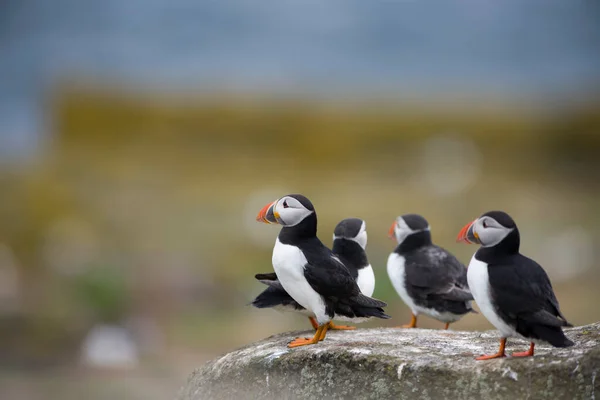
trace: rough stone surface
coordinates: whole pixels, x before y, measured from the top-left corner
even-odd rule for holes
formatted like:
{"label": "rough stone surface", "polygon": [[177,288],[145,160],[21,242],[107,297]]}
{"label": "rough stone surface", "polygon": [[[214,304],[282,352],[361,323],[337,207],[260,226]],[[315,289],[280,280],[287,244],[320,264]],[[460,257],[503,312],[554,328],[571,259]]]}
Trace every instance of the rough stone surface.
{"label": "rough stone surface", "polygon": [[[234,351],[210,362],[193,372],[179,394],[179,400],[220,399],[477,399],[600,399],[600,323],[568,329],[567,336],[577,344],[568,349],[555,349],[548,345],[536,345],[536,355],[532,358],[508,358],[485,361],[474,361],[475,356],[497,352],[499,335],[496,331],[480,332],[446,331],[419,329],[387,328],[329,332],[325,341],[317,345],[288,349],[285,345],[300,333],[287,333],[276,335]],[[516,339],[509,339],[507,352],[527,350],[528,342]],[[305,331],[300,336],[311,336],[311,332]]]}

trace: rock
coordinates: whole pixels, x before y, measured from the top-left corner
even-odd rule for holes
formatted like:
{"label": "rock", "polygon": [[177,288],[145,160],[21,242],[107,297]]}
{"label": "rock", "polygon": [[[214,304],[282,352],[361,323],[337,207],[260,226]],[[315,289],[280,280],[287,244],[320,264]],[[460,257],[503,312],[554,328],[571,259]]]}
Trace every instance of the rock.
{"label": "rock", "polygon": [[[475,332],[390,328],[368,329],[329,332],[325,340],[317,345],[288,349],[285,345],[299,333],[287,333],[276,335],[234,351],[210,362],[193,372],[179,394],[178,400],[219,399],[313,399],[317,398],[340,399],[508,399],[593,399],[600,394],[600,323],[565,330],[567,336],[576,343],[572,348],[559,349],[546,345],[536,345],[536,355],[529,358],[508,358],[475,362],[474,357],[483,354],[495,353],[498,348],[499,334],[495,331]],[[518,339],[509,339],[507,349],[509,353],[526,350],[529,343]],[[312,332],[302,332],[300,336],[310,336]]]}

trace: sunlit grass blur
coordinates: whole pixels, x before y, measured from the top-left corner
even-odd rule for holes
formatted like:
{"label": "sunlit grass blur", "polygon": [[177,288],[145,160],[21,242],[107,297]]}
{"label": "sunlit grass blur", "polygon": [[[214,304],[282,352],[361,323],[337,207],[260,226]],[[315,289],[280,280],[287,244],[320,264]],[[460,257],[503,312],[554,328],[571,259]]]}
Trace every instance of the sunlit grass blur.
{"label": "sunlit grass blur", "polygon": [[[181,97],[157,93],[150,96],[110,89],[59,87],[47,100],[47,117],[53,133],[35,161],[18,170],[0,170],[0,185],[3,195],[0,211],[0,361],[17,369],[49,369],[59,377],[78,370],[82,380],[71,384],[73,398],[84,392],[87,370],[100,363],[86,346],[95,327],[125,326],[130,342],[113,362],[146,366],[146,374],[120,376],[120,380],[153,380],[168,397],[189,371],[211,356],[281,331],[310,328],[305,317],[253,309],[247,304],[264,288],[252,278],[255,273],[271,271],[271,248],[279,229],[254,222],[257,211],[265,204],[286,193],[303,193],[312,200],[319,215],[319,238],[330,245],[333,228],[340,219],[354,216],[366,219],[369,236],[368,255],[378,277],[374,296],[388,302],[392,320],[369,322],[363,326],[395,326],[406,322],[409,313],[393,290],[385,272],[386,257],[395,246],[385,234],[396,215],[419,212],[429,220],[435,241],[467,263],[475,248],[454,243],[457,232],[466,223],[489,209],[504,209],[514,217],[522,231],[522,251],[542,263],[550,275],[566,316],[577,325],[599,320],[597,283],[600,271],[597,261],[600,227],[600,103],[587,103],[553,112],[521,104],[338,102],[223,96]],[[482,315],[470,315],[455,325],[454,329],[490,329]],[[36,382],[46,391],[64,397],[64,386],[55,386],[46,375]],[[423,318],[422,327],[439,328],[442,324]],[[98,391],[106,397],[118,389],[104,387]]]}

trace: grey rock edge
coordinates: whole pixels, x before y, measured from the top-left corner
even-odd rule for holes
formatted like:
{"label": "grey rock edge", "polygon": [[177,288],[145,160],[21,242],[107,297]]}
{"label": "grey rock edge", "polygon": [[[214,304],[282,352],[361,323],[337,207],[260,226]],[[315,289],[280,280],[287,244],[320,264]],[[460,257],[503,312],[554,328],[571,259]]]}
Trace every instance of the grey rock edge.
{"label": "grey rock edge", "polygon": [[[326,340],[317,345],[288,349],[286,344],[297,336],[313,336],[310,331],[279,334],[234,351],[210,362],[193,372],[178,396],[178,400],[219,399],[490,399],[590,399],[600,398],[600,323],[565,330],[567,336],[576,343],[574,347],[563,349],[537,344],[535,357],[525,358],[507,358],[484,361],[473,360],[478,355],[495,353],[498,348],[499,335],[496,331],[474,332],[392,328],[366,329],[328,332]],[[529,343],[518,339],[508,339],[507,352],[526,351]]]}

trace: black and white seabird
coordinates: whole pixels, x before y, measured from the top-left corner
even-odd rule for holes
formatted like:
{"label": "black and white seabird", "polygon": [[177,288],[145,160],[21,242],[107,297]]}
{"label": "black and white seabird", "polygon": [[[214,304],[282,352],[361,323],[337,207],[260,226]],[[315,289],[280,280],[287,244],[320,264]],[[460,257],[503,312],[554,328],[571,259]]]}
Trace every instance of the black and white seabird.
{"label": "black and white seabird", "polygon": [[334,230],[332,252],[341,259],[342,263],[346,266],[358,285],[362,294],[371,298],[375,288],[375,277],[374,272],[368,260],[366,252],[367,238],[366,224],[364,220],[357,218],[347,218],[338,223]]}
{"label": "black and white seabird", "polygon": [[[366,223],[360,218],[347,218],[338,223],[334,230],[333,239],[333,253],[339,257],[357,283],[362,294],[370,297],[373,293],[375,285],[375,278],[373,270],[368,261],[365,250],[367,243]],[[258,308],[271,308],[281,311],[290,311],[297,312],[308,317],[314,329],[318,328],[317,322],[312,314],[297,302],[284,290],[275,273],[255,274],[256,279],[269,286],[253,300],[252,305]],[[330,321],[328,330],[345,330],[356,329],[351,326],[337,325]],[[355,322],[361,322],[365,319],[349,319],[337,313],[334,319],[351,320]]]}
{"label": "black and white seabird", "polygon": [[561,312],[549,278],[543,268],[535,261],[519,253],[520,239],[519,230],[511,217],[503,211],[490,211],[463,227],[456,240],[481,245],[470,261],[467,274],[469,285],[475,300],[484,316],[499,330],[502,336],[499,351],[495,354],[478,357],[477,361],[505,357],[506,338],[515,336],[529,339],[531,343],[529,350],[511,354],[515,357],[533,356],[535,341],[545,341],[556,347],[567,347],[575,344],[563,334],[562,327],[571,326]]}
{"label": "black and white seabird", "polygon": [[389,230],[389,236],[397,241],[398,245],[388,258],[387,267],[388,275],[397,293],[412,312],[411,322],[403,327],[412,328],[416,327],[418,314],[424,314],[445,323],[445,329],[448,329],[450,323],[457,321],[466,314],[473,311],[471,304],[472,297],[467,284],[466,268],[450,253],[444,249],[432,243],[429,223],[422,216],[415,214],[407,214],[397,218]]}
{"label": "black and white seabird", "polygon": [[368,317],[389,318],[383,311],[386,303],[366,296],[361,293],[358,285],[348,269],[336,255],[317,238],[317,215],[311,202],[303,195],[293,194],[282,197],[262,208],[257,217],[257,221],[268,223],[276,223],[283,226],[276,240],[273,252],[272,261],[276,275],[283,288],[295,301],[314,315],[318,325],[314,338],[298,338],[289,343],[287,347],[294,347],[315,344],[325,337],[331,319],[336,315],[352,318],[364,318]]}

